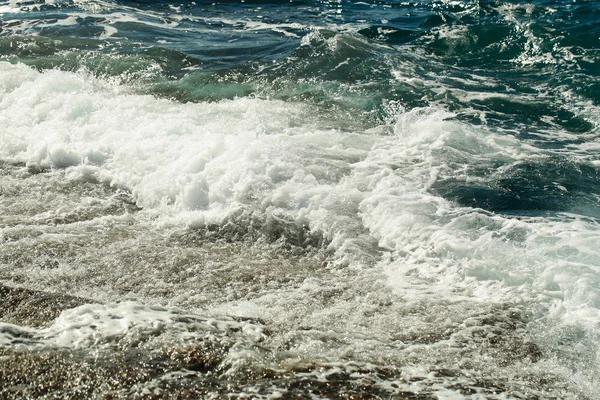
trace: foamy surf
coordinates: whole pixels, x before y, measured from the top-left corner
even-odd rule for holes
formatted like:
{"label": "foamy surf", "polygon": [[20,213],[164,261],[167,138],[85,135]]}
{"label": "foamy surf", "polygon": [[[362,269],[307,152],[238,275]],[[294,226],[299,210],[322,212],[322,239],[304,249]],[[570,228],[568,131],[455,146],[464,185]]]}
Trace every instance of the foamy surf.
{"label": "foamy surf", "polygon": [[[327,398],[337,389],[344,395],[368,394],[458,398],[593,397],[597,385],[600,278],[596,242],[599,226],[593,215],[544,210],[515,214],[509,209],[490,210],[496,195],[490,183],[504,178],[503,172],[550,159],[544,150],[510,136],[457,121],[452,113],[431,107],[400,111],[391,123],[370,129],[331,129],[314,105],[250,97],[213,102],[183,103],[137,94],[127,86],[110,84],[85,72],[37,71],[20,64],[0,63],[0,120],[2,125],[3,191],[6,214],[2,217],[1,278],[7,284],[39,290],[40,294],[10,292],[25,314],[36,314],[49,307],[24,300],[48,292],[76,294],[78,307],[71,303],[28,327],[17,317],[0,327],[3,357],[18,368],[3,371],[11,380],[6,393],[49,394],[42,388],[49,383],[59,393],[161,396],[177,381],[174,394],[211,397],[233,392],[249,398],[315,394]],[[445,195],[445,184],[459,181],[464,186],[488,189],[469,207],[469,199]],[[99,372],[105,363],[132,358],[133,373],[113,380]],[[50,368],[49,379],[21,385],[29,368]],[[58,360],[69,365],[69,379],[57,379],[63,370],[52,367]],[[118,362],[114,373],[123,374],[125,364]],[[88,354],[105,361],[91,364]]]}

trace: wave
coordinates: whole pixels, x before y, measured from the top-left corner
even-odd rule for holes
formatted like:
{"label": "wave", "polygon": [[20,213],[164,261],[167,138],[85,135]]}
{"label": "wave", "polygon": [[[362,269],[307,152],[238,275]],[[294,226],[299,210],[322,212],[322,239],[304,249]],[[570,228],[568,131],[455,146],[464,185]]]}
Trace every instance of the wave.
{"label": "wave", "polygon": [[[200,344],[213,316],[224,325],[212,333],[241,351],[227,363],[228,345],[213,354],[219,359],[205,367],[218,376],[235,375],[248,362],[267,374],[294,375],[303,366],[316,383],[326,375],[364,373],[379,382],[369,388],[410,388],[412,375],[427,389],[439,384],[454,392],[464,390],[442,377],[441,367],[461,363],[450,375],[500,377],[493,382],[460,381],[490,395],[495,384],[514,397],[527,376],[534,376],[541,396],[564,392],[541,381],[545,373],[579,388],[567,391],[592,398],[597,384],[600,312],[600,254],[595,244],[600,228],[598,129],[594,53],[587,36],[568,23],[547,30],[566,13],[593,14],[596,8],[590,1],[570,11],[554,2],[523,6],[496,1],[483,4],[433,1],[413,7],[414,20],[398,14],[403,4],[351,4],[331,2],[287,8],[270,2],[184,4],[124,2],[11,2],[5,4],[0,42],[0,163],[7,214],[0,218],[0,279],[11,284],[84,296],[81,306],[48,319],[42,329],[6,324],[0,325],[0,346],[61,349],[70,354],[122,345],[126,353],[144,341],[173,345],[184,336]],[[263,329],[258,341],[245,342],[245,325]],[[148,362],[170,365],[165,352]],[[287,13],[299,13],[306,17],[295,23]],[[170,306],[153,309],[139,303],[158,303]],[[179,312],[171,304],[195,310],[191,313]],[[265,321],[240,322],[231,315]],[[565,37],[576,32],[577,43]]]}
{"label": "wave", "polygon": [[[525,274],[514,282],[531,284],[554,265],[577,263],[597,272],[595,252],[554,233],[556,223],[567,233],[575,229],[582,238],[596,233],[593,193],[587,190],[597,178],[596,165],[585,160],[556,165],[557,170],[547,170],[553,158],[511,136],[499,135],[453,120],[453,115],[431,107],[402,112],[392,128],[350,131],[324,128],[314,108],[307,104],[247,98],[208,103],[180,103],[122,92],[122,86],[114,86],[85,74],[51,71],[40,73],[21,65],[1,64],[1,117],[6,128],[2,136],[2,157],[28,164],[31,169],[67,169],[70,175],[106,182],[130,190],[138,206],[157,212],[163,218],[197,228],[232,224],[241,226],[260,225],[264,235],[272,229],[301,243],[316,233],[340,259],[351,260],[363,253],[379,258],[384,251],[397,255],[406,266],[423,258],[432,269],[447,264],[453,278],[461,281],[481,267],[487,271],[473,274],[492,277],[499,282],[511,282],[513,273]],[[496,258],[497,250],[521,255],[504,262]],[[586,209],[591,219],[572,213]],[[544,168],[552,176],[538,177]],[[586,183],[580,173],[585,170],[590,183]],[[554,204],[548,200],[548,193],[557,198]],[[580,174],[574,180],[568,174]],[[530,181],[531,189],[522,183]]]}

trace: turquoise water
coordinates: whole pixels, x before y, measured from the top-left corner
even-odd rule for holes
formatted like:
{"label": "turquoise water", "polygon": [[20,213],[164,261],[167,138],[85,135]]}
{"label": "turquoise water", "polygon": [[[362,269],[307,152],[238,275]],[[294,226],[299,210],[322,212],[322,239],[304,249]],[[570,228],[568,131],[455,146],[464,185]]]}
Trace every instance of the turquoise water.
{"label": "turquoise water", "polygon": [[[36,328],[4,315],[0,343],[9,354],[16,349],[15,329],[36,342],[26,351],[56,355],[57,348],[114,354],[113,337],[127,344],[140,334],[149,350],[205,341],[205,318],[224,318],[215,335],[228,344],[210,373],[165,364],[148,377],[112,385],[121,397],[166,393],[175,373],[183,380],[177,390],[203,389],[195,397],[295,395],[336,398],[320,384],[329,381],[342,398],[355,394],[418,398],[596,398],[600,382],[600,252],[597,245],[600,231],[600,3],[593,1],[268,1],[264,0],[175,2],[161,1],[0,1],[0,159],[3,170],[0,282],[8,287],[79,296],[83,304]],[[140,329],[111,325],[111,312]],[[180,307],[193,315],[187,327],[177,318]],[[87,319],[105,321],[96,336]],[[156,339],[152,319],[168,327]],[[261,335],[239,336],[240,324]],[[110,389],[96,388],[87,395],[106,395]],[[5,393],[21,393],[13,381]],[[236,378],[243,366],[254,373]],[[71,395],[64,384],[55,393]]]}

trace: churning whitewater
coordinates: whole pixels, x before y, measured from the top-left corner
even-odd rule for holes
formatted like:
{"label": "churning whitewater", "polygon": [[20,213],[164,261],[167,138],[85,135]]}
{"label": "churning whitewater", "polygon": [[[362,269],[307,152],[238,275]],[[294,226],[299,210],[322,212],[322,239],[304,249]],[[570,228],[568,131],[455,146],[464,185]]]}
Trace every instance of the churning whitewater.
{"label": "churning whitewater", "polygon": [[9,0],[0,2],[0,398],[225,398],[597,399],[600,380],[600,134],[599,5],[590,1],[442,1],[257,1],[177,2]]}

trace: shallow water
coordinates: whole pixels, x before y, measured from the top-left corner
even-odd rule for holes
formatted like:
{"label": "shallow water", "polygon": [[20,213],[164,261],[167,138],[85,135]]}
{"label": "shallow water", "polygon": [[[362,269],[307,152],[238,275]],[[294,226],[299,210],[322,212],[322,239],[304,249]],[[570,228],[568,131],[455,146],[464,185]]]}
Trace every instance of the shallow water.
{"label": "shallow water", "polygon": [[600,368],[600,256],[596,244],[599,236],[598,49],[600,7],[594,2],[435,1],[401,2],[292,1],[196,2],[65,1],[0,1],[0,293],[6,299],[0,307],[0,396],[8,398],[225,398],[498,398],[596,398]]}

